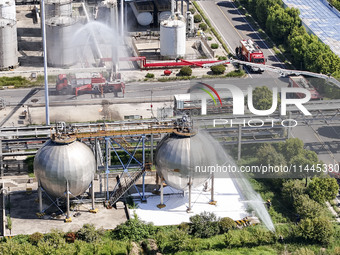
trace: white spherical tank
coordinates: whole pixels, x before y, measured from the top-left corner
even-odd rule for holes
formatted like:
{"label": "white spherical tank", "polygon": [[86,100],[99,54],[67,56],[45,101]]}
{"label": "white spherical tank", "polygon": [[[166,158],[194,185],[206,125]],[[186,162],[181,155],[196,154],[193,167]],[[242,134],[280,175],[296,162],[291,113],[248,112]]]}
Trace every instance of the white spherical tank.
{"label": "white spherical tank", "polygon": [[34,171],[37,178],[40,181],[43,188],[47,193],[55,197],[61,197],[65,196],[67,181],[69,184],[69,190],[73,196],[77,196],[83,194],[89,186],[94,177],[96,166],[94,154],[88,146],[80,142],[71,140],[62,142],[58,142],[51,140],[46,142],[42,148],[40,148],[35,157],[34,162]]}
{"label": "white spherical tank", "polygon": [[[200,133],[192,136],[183,136],[173,133],[162,139],[157,148],[155,159],[156,168],[159,175],[163,177],[168,185],[180,190],[187,190],[190,176],[192,180],[192,187],[195,187],[205,182],[210,177],[210,173],[207,171],[203,171],[207,166],[216,165],[216,159],[214,153],[215,150],[213,145],[205,135]],[[199,167],[201,171],[197,171]]]}
{"label": "white spherical tank", "polygon": [[145,26],[147,26],[151,24],[153,20],[153,17],[151,13],[149,12],[142,12],[137,15],[137,21],[140,25]]}
{"label": "white spherical tank", "polygon": [[160,54],[163,56],[173,57],[174,58],[180,56],[184,56],[186,51],[186,26],[184,21],[178,20],[165,20],[161,22],[160,29]]}

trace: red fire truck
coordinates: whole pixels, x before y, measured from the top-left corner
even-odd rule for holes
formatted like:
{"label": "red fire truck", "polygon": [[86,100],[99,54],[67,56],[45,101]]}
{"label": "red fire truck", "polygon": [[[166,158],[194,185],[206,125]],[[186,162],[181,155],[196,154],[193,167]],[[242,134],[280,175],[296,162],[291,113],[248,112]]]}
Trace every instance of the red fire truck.
{"label": "red fire truck", "polygon": [[125,83],[118,78],[110,82],[106,80],[101,73],[77,73],[73,75],[60,74],[57,76],[56,87],[56,91],[60,94],[72,94],[78,96],[79,92],[100,93],[100,94],[113,92],[116,97],[118,96],[118,92],[122,92],[124,96],[125,88]]}
{"label": "red fire truck", "polygon": [[[264,55],[257,43],[256,43],[250,39],[246,40],[241,40],[240,42],[240,46],[235,48],[236,54],[236,56],[241,60],[254,63],[261,64],[265,65],[265,60]],[[250,66],[250,69],[254,72],[262,72],[265,70],[260,67]]]}

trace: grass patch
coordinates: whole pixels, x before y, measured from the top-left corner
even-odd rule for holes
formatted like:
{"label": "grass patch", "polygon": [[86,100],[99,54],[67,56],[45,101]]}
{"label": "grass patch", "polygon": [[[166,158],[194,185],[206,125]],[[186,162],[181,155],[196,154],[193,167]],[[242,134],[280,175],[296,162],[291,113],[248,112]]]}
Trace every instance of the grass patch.
{"label": "grass patch", "polygon": [[[2,89],[5,87],[24,88],[30,87],[41,86],[44,84],[44,76],[40,75],[38,75],[36,79],[32,80],[26,78],[21,76],[7,77],[0,77],[0,89]],[[48,76],[48,82],[51,83],[55,83],[56,79],[56,76],[54,75],[50,75],[52,76]]]}
{"label": "grass patch", "polygon": [[157,81],[162,82],[172,81],[181,80],[188,80],[195,79],[198,77],[196,76],[177,76],[175,77],[162,77],[157,79]]}
{"label": "grass patch", "polygon": [[203,75],[202,78],[224,78],[239,77],[243,77],[245,75],[245,71],[243,70],[234,70],[236,71],[232,71],[226,74],[218,75]]}

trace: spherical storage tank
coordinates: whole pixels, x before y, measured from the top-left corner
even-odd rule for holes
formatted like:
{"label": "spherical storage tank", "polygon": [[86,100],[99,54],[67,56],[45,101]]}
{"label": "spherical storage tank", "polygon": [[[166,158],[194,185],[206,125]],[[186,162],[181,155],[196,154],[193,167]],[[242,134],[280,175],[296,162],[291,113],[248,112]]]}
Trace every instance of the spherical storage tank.
{"label": "spherical storage tank", "polygon": [[163,21],[164,20],[168,20],[171,16],[171,12],[169,11],[162,11],[164,12],[160,12],[159,15],[159,22]]}
{"label": "spherical storage tank", "polygon": [[184,56],[186,51],[186,27],[185,23],[181,20],[162,20],[160,27],[160,54],[163,56],[176,57],[180,56]]}
{"label": "spherical storage tank", "polygon": [[0,0],[0,70],[10,68],[15,66],[18,64],[17,47],[17,34],[16,21],[16,17],[15,0]]}
{"label": "spherical storage tank", "polygon": [[34,171],[37,178],[40,181],[43,188],[47,193],[55,197],[65,196],[66,189],[68,180],[69,186],[69,190],[73,196],[77,196],[83,194],[89,186],[94,177],[96,166],[94,155],[88,146],[80,142],[72,140],[58,141],[50,140],[44,144],[44,145],[37,153],[34,160]]}
{"label": "spherical storage tank", "polygon": [[153,20],[153,16],[152,15],[150,12],[142,12],[138,14],[136,18],[137,18],[137,22],[141,25],[143,26],[147,26],[151,24]]}
{"label": "spherical storage tank", "polygon": [[162,139],[157,148],[155,159],[156,168],[159,175],[163,177],[168,185],[177,189],[182,190],[187,190],[190,176],[192,180],[192,187],[195,187],[205,182],[209,178],[210,174],[206,169],[207,166],[216,165],[215,150],[212,143],[209,140],[202,132],[191,136],[184,136],[173,133]]}

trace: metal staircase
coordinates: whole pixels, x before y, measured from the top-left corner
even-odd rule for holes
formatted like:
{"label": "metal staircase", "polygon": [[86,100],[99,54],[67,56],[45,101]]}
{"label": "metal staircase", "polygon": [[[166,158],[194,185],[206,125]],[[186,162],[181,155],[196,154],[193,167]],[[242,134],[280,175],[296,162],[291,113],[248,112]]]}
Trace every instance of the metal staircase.
{"label": "metal staircase", "polygon": [[142,170],[134,172],[124,172],[119,179],[117,184],[111,196],[110,197],[110,204],[113,205],[133,186],[144,173],[146,169],[142,169]]}

